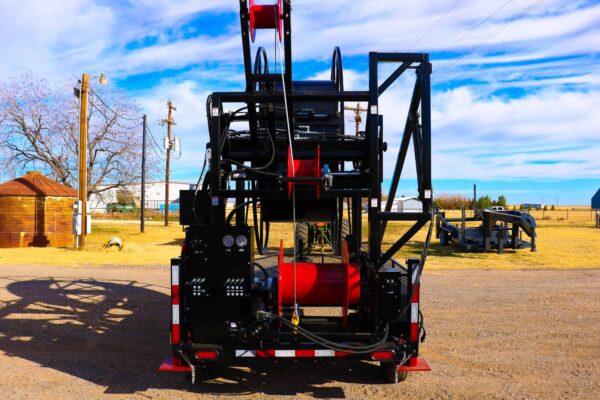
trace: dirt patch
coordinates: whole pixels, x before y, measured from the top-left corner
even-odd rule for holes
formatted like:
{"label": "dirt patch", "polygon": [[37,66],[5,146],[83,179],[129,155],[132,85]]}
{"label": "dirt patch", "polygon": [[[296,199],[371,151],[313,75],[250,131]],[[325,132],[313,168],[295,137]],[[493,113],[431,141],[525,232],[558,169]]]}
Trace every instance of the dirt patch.
{"label": "dirt patch", "polygon": [[0,268],[0,398],[20,399],[25,398],[71,399],[90,398],[207,398],[215,396],[238,397],[394,398],[497,399],[600,398],[600,271],[429,271],[423,276],[422,303],[428,335],[421,352],[434,369],[429,373],[414,373],[403,383],[396,385],[382,384],[378,367],[372,363],[274,364],[270,362],[221,367],[214,371],[215,378],[192,389],[181,375],[156,372],[158,365],[169,353],[168,337],[169,315],[169,276],[167,267],[57,267],[27,266]]}

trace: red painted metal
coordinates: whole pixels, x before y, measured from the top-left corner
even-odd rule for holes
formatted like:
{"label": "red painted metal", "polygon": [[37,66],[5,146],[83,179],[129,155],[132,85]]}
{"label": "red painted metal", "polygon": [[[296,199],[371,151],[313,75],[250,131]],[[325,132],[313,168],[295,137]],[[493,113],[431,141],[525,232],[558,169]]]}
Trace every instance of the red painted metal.
{"label": "red painted metal", "polygon": [[256,357],[268,358],[272,358],[275,357],[275,350],[273,349],[271,350],[256,350]]}
{"label": "red painted metal", "polygon": [[420,283],[413,283],[412,286],[413,293],[411,301],[411,313],[410,336],[410,341],[414,343],[419,341],[419,330],[418,321],[419,299]]}
{"label": "red painted metal", "polygon": [[378,361],[385,360],[393,360],[395,356],[395,352],[391,350],[386,350],[382,351],[378,351],[371,353],[371,358]]}
{"label": "red painted metal", "polygon": [[279,40],[281,41],[283,37],[283,23],[282,19],[283,9],[283,0],[278,0],[277,4],[271,5],[260,5],[256,4],[255,0],[250,0],[249,5],[251,39],[254,43],[256,34],[256,29],[276,29],[279,33]]}
{"label": "red painted metal", "polygon": [[295,350],[295,357],[302,358],[311,358],[315,357],[315,350]]}
{"label": "red painted metal", "polygon": [[[317,178],[321,176],[320,155],[320,146],[317,146],[316,153],[316,158],[313,160],[307,160],[293,159],[291,147],[288,147],[287,177],[315,177]],[[291,198],[293,185],[311,185],[315,187],[317,200],[320,196],[320,183],[316,182],[317,183],[288,182],[288,198]]]}
{"label": "red painted metal", "polygon": [[412,357],[406,365],[399,366],[398,371],[417,372],[426,372],[431,371],[431,368],[427,362],[424,358],[416,357]]}
{"label": "red painted metal", "polygon": [[187,365],[183,365],[178,357],[170,358],[165,359],[159,368],[159,371],[168,372],[187,372],[191,371],[191,367]]}
{"label": "red painted metal", "polygon": [[199,352],[195,352],[195,356],[197,359],[214,360],[219,358],[219,352],[215,351],[197,351]]}
{"label": "red painted metal", "polygon": [[[337,306],[342,307],[344,324],[346,323],[349,305],[357,305],[360,295],[360,277],[358,265],[349,262],[347,241],[343,240],[342,245],[342,258],[341,263],[318,263],[296,262],[296,299],[299,305],[314,306]],[[294,305],[294,263],[285,263],[283,251],[283,242],[281,240],[278,264],[278,305],[279,315],[283,314],[283,305]]]}
{"label": "red painted metal", "polygon": [[180,327],[179,314],[180,297],[179,276],[180,270],[178,265],[172,265],[171,268],[171,302],[172,312],[171,339],[171,344],[179,344],[181,335]]}

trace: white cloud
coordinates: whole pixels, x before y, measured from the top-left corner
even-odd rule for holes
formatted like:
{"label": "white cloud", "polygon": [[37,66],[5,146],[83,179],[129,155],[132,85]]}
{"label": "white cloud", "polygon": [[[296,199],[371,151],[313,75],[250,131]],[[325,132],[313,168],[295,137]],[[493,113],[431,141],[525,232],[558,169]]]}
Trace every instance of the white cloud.
{"label": "white cloud", "polygon": [[[600,173],[598,157],[600,117],[594,111],[600,107],[600,70],[597,60],[600,49],[600,5],[585,1],[547,0],[500,32],[505,23],[536,0],[510,2],[495,15],[444,53],[437,53],[441,61],[434,60],[433,84],[446,82],[452,90],[433,94],[434,174],[437,178],[518,177],[591,177]],[[0,51],[7,57],[0,66],[0,80],[28,69],[50,78],[88,71],[94,73],[105,71],[112,77],[125,78],[141,74],[180,70],[167,78],[158,79],[145,90],[131,91],[152,119],[165,115],[167,97],[178,106],[176,132],[183,138],[184,154],[175,166],[196,167],[203,154],[206,131],[204,104],[207,92],[233,87],[243,88],[241,41],[238,30],[237,1],[207,0],[131,0],[127,1],[81,0],[44,1],[40,0],[3,0],[0,4],[0,35],[5,39],[0,44]],[[370,51],[406,51],[453,3],[446,0],[422,2],[402,2],[387,0],[348,3],[344,0],[305,0],[293,3],[293,48],[295,61],[328,60],[335,45],[341,46],[343,56],[365,55]],[[414,49],[431,51],[444,50],[503,5],[505,1],[462,0]],[[392,164],[404,122],[412,83],[402,81],[382,97],[381,108],[385,114],[386,138],[391,145],[385,162]],[[232,19],[217,35],[201,25],[191,37],[181,34],[180,27],[200,15],[229,15]],[[352,90],[367,89],[366,65],[355,65],[345,71],[346,88]],[[499,89],[520,89],[519,98],[492,96]],[[257,44],[262,43],[272,52],[273,36],[261,30]],[[483,41],[481,47],[459,59],[465,50]],[[315,78],[329,77],[329,70],[315,73]],[[587,145],[586,150],[571,150],[574,144]],[[469,86],[455,88],[457,82],[468,82]],[[525,152],[521,149],[544,151],[540,153]]]}
{"label": "white cloud", "polygon": [[82,0],[66,0],[49,2],[41,0],[3,0],[0,4],[0,35],[3,39],[0,46],[4,59],[0,67],[0,79],[27,70],[32,70],[41,75],[57,76],[76,64],[89,65],[88,60],[96,61],[102,52],[110,43],[110,30],[116,22],[112,10],[108,7],[99,5]]}

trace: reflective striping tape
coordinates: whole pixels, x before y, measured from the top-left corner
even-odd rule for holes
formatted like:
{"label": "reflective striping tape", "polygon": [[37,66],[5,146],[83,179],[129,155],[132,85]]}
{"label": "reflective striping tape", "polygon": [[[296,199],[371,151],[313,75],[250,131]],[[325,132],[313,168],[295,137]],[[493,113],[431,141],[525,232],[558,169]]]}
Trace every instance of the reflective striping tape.
{"label": "reflective striping tape", "polygon": [[412,284],[415,284],[416,282],[417,275],[418,269],[419,268],[414,268],[413,272],[412,273]]}
{"label": "reflective striping tape", "polygon": [[179,266],[177,265],[172,265],[171,268],[171,284],[174,286],[178,286],[179,284]]}
{"label": "reflective striping tape", "polygon": [[[419,318],[419,300],[420,284],[416,283],[417,284],[413,283],[412,288],[412,293],[410,313],[410,341],[414,343],[419,341],[419,328],[418,324]],[[414,280],[414,273],[413,278]]]}
{"label": "reflective striping tape", "polygon": [[180,300],[179,293],[179,286],[172,286],[171,289],[171,296],[172,304],[174,305],[179,304]]}
{"label": "reflective striping tape", "polygon": [[275,357],[296,357],[296,351],[294,350],[275,350]]}
{"label": "reflective striping tape", "polygon": [[418,323],[419,304],[417,303],[411,303],[411,323]]}
{"label": "reflective striping tape", "polygon": [[311,358],[315,357],[315,350],[295,350],[295,357],[298,357]]}
{"label": "reflective striping tape", "polygon": [[334,357],[335,355],[335,351],[333,350],[315,350],[315,357]]}
{"label": "reflective striping tape", "polygon": [[173,324],[172,327],[171,334],[172,332],[171,343],[174,344],[179,344],[180,340],[180,325],[178,324]]}
{"label": "reflective striping tape", "polygon": [[418,303],[419,301],[419,297],[420,285],[413,285],[413,290],[411,303]]}
{"label": "reflective striping tape", "polygon": [[418,342],[418,324],[416,323],[411,323],[410,330],[410,336],[411,342]]}
{"label": "reflective striping tape", "polygon": [[237,350],[235,351],[236,357],[256,357],[256,352],[253,350]]}
{"label": "reflective striping tape", "polygon": [[177,324],[177,326],[180,322],[179,309],[179,305],[177,304],[173,304],[172,307],[172,324]]}
{"label": "reflective striping tape", "polygon": [[256,357],[265,358],[274,358],[275,356],[275,350],[256,350]]}
{"label": "reflective striping tape", "polygon": [[335,357],[344,357],[352,355],[349,353],[339,351],[335,351]]}
{"label": "reflective striping tape", "polygon": [[235,350],[235,356],[239,358],[245,357],[254,358],[302,358],[325,357],[344,357],[352,355],[349,353],[325,349],[311,350],[313,349],[283,350],[268,349],[258,350],[243,350]]}

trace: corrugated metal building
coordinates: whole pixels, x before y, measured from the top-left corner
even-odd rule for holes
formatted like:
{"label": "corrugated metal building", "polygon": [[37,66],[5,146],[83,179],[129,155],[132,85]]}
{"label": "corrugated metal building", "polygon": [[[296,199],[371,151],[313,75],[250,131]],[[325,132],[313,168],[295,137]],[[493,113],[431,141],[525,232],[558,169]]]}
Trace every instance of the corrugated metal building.
{"label": "corrugated metal building", "polygon": [[416,197],[410,197],[402,196],[394,199],[391,211],[394,212],[422,212],[422,202]]}
{"label": "corrugated metal building", "polygon": [[64,247],[73,245],[72,225],[73,203],[77,196],[77,192],[73,189],[50,179],[37,172],[30,172],[25,175],[0,185],[0,247],[45,247],[49,246],[58,247]]}
{"label": "corrugated metal building", "polygon": [[[107,211],[108,204],[116,203],[118,190],[122,190],[130,194],[134,197],[136,202],[135,206],[140,207],[141,191],[141,184],[131,184],[118,189],[112,189],[104,192],[100,195],[92,194],[89,199],[88,206],[88,211],[96,213],[103,213]],[[165,182],[146,182],[146,209],[151,210],[164,211],[165,207]],[[175,182],[171,181],[169,185],[169,209],[174,212],[179,210],[179,199],[181,190],[190,190],[194,184],[183,182]]]}

